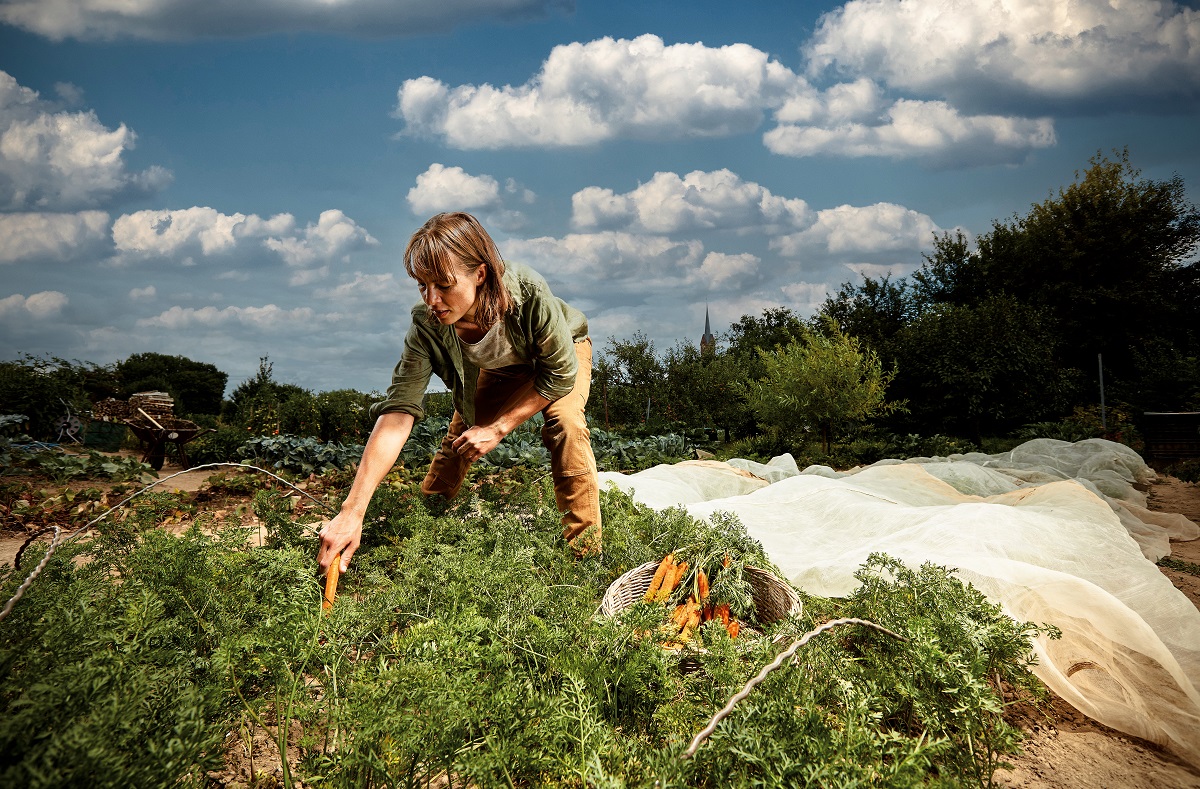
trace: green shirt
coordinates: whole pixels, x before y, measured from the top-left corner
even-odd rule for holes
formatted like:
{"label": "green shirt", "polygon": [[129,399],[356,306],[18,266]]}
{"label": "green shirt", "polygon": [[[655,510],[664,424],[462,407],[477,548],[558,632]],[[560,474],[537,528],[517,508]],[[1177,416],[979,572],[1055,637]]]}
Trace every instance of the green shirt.
{"label": "green shirt", "polygon": [[[544,279],[529,266],[506,262],[503,281],[510,295],[511,307],[504,317],[507,335],[517,354],[531,363],[534,371],[534,389],[551,402],[567,395],[574,387],[578,364],[573,343],[587,337],[588,325],[584,314],[553,295]],[[436,374],[452,393],[455,408],[469,426],[474,424],[474,399],[479,370],[463,357],[459,340],[453,326],[431,322],[428,306],[421,302],[411,308],[412,324],[406,336],[402,356],[395,368],[385,399],[373,405],[370,411],[374,417],[387,413],[409,413],[419,420],[424,416],[422,400],[432,374]]]}

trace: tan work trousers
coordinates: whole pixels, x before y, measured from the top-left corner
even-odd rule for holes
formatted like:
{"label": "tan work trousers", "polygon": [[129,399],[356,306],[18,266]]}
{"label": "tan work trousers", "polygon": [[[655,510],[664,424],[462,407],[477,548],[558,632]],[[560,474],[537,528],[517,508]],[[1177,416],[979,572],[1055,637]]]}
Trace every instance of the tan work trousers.
{"label": "tan work trousers", "polygon": [[[585,416],[585,406],[589,395],[592,365],[592,344],[589,337],[575,343],[578,367],[575,385],[569,394],[551,403],[543,409],[544,423],[541,433],[543,443],[550,452],[553,483],[557,507],[563,514],[563,537],[580,554],[598,553],[601,549],[601,524],[597,470]],[[486,425],[532,389],[534,383],[532,369],[526,365],[495,370],[480,370],[475,399],[476,424]],[[440,494],[452,499],[459,491],[472,464],[454,453],[452,444],[468,427],[459,413],[455,412],[446,435],[421,486],[424,495]]]}

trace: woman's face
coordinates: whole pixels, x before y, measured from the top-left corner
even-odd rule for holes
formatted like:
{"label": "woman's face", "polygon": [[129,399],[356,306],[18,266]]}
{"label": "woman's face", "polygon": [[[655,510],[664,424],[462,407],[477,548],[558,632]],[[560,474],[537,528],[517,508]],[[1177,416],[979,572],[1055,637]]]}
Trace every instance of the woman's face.
{"label": "woman's face", "polygon": [[424,302],[429,308],[435,319],[442,325],[451,325],[464,320],[471,322],[474,317],[477,294],[486,277],[486,264],[480,266],[472,273],[460,264],[456,263],[457,276],[453,282],[427,282],[418,280],[418,287]]}

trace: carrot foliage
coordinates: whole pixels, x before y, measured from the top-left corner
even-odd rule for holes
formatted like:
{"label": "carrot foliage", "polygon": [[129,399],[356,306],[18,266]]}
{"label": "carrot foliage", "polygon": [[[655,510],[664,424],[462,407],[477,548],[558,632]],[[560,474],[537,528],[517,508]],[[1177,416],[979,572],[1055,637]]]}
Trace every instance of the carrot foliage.
{"label": "carrot foliage", "polygon": [[[727,553],[737,562],[769,568],[761,548],[732,517],[701,523],[679,510],[652,512],[614,490],[603,493],[604,555],[580,560],[563,544],[548,479],[541,470],[511,469],[476,476],[473,489],[448,504],[427,506],[404,471],[389,477],[368,513],[368,533],[329,613],[321,615],[322,584],[314,571],[316,515],[297,516],[281,492],[260,492],[253,503],[268,532],[262,544],[234,520],[192,512],[200,528],[170,535],[159,524],[191,506],[180,497],[145,497],[96,537],[64,546],[0,628],[0,786],[131,786],[210,785],[228,757],[262,729],[288,759],[270,775],[251,776],[259,785],[372,786],[692,786],[986,786],[999,760],[1016,749],[1017,734],[1000,716],[1014,689],[1036,689],[1027,669],[1035,627],[1013,621],[942,567],[908,568],[878,555],[861,568],[861,589],[843,601],[803,596],[803,614],[734,641],[717,621],[702,624],[684,652],[671,652],[643,634],[667,623],[665,606],[638,603],[616,618],[596,614],[604,590],[624,571],[674,551],[712,565]],[[734,710],[692,760],[679,759],[691,736],[780,649],[773,636],[791,640],[834,615],[868,618],[910,637],[908,643],[850,628],[816,639],[799,653],[799,662],[774,673]],[[24,576],[10,571],[0,579],[5,600]],[[36,563],[43,548],[33,546],[24,559]]]}

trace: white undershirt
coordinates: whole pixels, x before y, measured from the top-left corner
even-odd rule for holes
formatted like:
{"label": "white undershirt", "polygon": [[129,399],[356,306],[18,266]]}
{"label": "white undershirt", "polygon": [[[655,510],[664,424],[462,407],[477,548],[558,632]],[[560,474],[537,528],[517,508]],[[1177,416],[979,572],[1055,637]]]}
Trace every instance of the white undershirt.
{"label": "white undershirt", "polygon": [[465,358],[477,368],[488,370],[527,363],[516,352],[506,333],[504,320],[496,322],[478,342],[470,343],[458,337]]}

